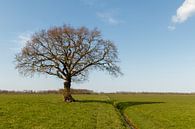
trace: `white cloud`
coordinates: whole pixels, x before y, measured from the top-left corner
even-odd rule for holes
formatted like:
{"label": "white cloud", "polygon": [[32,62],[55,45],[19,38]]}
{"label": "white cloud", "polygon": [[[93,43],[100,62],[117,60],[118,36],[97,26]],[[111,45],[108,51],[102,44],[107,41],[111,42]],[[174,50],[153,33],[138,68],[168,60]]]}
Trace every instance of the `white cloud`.
{"label": "white cloud", "polygon": [[[121,20],[117,18],[118,14],[117,9],[110,9],[109,11],[105,11],[103,12],[99,11],[95,11],[97,12],[96,15],[100,20],[107,23],[111,25],[117,25],[124,22],[124,21]],[[105,9],[110,1],[108,0],[80,0],[80,2],[81,2],[89,7],[90,7],[94,10],[100,10]]]}
{"label": "white cloud", "polygon": [[18,42],[20,47],[24,47],[27,41],[31,39],[30,38],[32,34],[31,32],[25,32],[27,33],[23,33],[18,36]]}
{"label": "white cloud", "polygon": [[13,42],[15,47],[14,47],[10,49],[14,51],[17,52],[23,48],[26,44],[27,41],[30,40],[32,33],[33,32],[27,32],[19,34],[15,40],[12,40],[12,44]]}
{"label": "white cloud", "polygon": [[112,11],[110,12],[100,12],[102,13],[98,12],[97,15],[102,21],[103,21],[111,25],[117,25],[123,22],[123,21],[116,18],[116,13]]}
{"label": "white cloud", "polygon": [[172,23],[181,23],[185,22],[188,18],[195,14],[195,0],[185,0],[181,6],[177,9],[177,11],[176,15],[172,17]]}
{"label": "white cloud", "polygon": [[171,26],[168,26],[168,30],[173,31],[177,28],[173,25],[169,25]]}

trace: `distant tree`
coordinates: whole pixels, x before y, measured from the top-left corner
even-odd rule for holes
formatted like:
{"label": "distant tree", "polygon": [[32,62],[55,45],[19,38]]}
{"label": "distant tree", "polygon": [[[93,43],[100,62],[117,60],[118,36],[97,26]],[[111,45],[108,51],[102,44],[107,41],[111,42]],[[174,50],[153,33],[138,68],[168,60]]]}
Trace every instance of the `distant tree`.
{"label": "distant tree", "polygon": [[46,74],[52,75],[64,80],[64,88],[66,92],[64,96],[64,101],[69,102],[75,101],[71,94],[70,88],[71,86],[71,82],[78,82],[86,80],[88,76],[89,71],[97,69],[99,70],[108,71],[109,74],[117,76],[121,74],[119,66],[117,66],[118,58],[118,54],[116,46],[110,40],[106,40],[101,37],[101,33],[97,29],[91,30],[84,27],[76,28],[69,26],[65,25],[61,27],[54,27],[47,30],[43,30],[36,33],[32,35],[31,40],[27,41],[26,46],[22,49],[20,53],[16,54],[15,61],[16,59],[16,69],[22,74],[26,76],[31,76],[35,73]]}

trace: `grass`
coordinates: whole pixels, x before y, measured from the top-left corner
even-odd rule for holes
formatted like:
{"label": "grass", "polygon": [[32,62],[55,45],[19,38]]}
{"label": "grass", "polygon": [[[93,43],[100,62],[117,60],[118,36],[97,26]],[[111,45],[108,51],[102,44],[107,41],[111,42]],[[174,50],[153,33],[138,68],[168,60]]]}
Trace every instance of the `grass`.
{"label": "grass", "polygon": [[10,94],[6,95],[1,93],[0,98],[0,129],[124,129],[126,128],[115,109],[111,104],[107,103],[108,97],[104,95],[79,95],[73,96],[77,99],[79,99],[79,102],[71,103],[64,103],[61,95],[50,94],[46,95],[36,95],[38,94],[30,95],[22,95]]}
{"label": "grass", "polygon": [[38,94],[0,94],[0,129],[125,129],[127,128],[122,118],[120,112],[124,115],[130,123],[134,125],[134,127],[141,129],[195,129],[195,95],[162,94],[111,94],[89,95],[73,95],[78,101],[74,103],[63,103],[63,96],[56,94],[48,94],[44,95]]}
{"label": "grass", "polygon": [[134,125],[136,127],[140,129],[195,129],[195,95],[176,95],[166,94],[162,95],[158,94],[109,94],[110,98],[114,101],[117,106],[124,114]]}

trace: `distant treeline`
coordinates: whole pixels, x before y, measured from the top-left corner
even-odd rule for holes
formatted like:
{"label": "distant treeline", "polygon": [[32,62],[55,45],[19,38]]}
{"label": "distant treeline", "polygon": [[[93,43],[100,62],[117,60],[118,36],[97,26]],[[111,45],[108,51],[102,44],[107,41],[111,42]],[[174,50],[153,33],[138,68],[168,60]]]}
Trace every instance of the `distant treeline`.
{"label": "distant treeline", "polygon": [[[3,94],[1,93],[6,94],[10,93],[17,94],[60,94],[64,92],[64,89],[61,89],[57,90],[43,90],[39,91],[27,90],[20,91],[8,90],[0,90],[0,94]],[[71,89],[71,93],[74,94],[95,94],[95,92],[91,90],[83,89]]]}
{"label": "distant treeline", "polygon": [[120,92],[108,93],[111,94],[167,94],[165,95],[170,94],[185,94],[183,95],[188,94],[195,94],[195,92],[191,92],[187,93],[186,91],[186,93],[178,92],[132,92],[118,91]]}
{"label": "distant treeline", "polygon": [[[188,93],[174,92],[128,92],[122,91],[107,93],[102,92],[98,93],[93,91],[94,90],[82,89],[71,89],[71,93],[74,94],[167,94],[165,95],[170,94],[184,94],[182,95],[189,94],[195,94],[195,92]],[[28,90],[19,91],[9,90],[0,90],[0,94],[7,94],[11,93],[16,94],[63,94],[65,92],[64,89],[61,89],[57,90],[42,90],[38,91]]]}
{"label": "distant treeline", "polygon": [[[92,90],[84,89],[71,89],[71,93],[74,94],[94,94],[96,93]],[[57,92],[61,93],[64,93],[64,89],[61,89]]]}

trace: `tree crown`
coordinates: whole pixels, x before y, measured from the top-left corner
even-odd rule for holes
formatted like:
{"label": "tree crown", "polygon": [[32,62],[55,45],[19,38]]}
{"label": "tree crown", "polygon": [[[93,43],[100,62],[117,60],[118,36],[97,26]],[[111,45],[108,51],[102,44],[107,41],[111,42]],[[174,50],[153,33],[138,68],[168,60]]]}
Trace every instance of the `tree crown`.
{"label": "tree crown", "polygon": [[118,52],[116,47],[112,41],[103,39],[101,35],[101,32],[96,29],[90,30],[84,27],[76,28],[69,26],[65,25],[61,27],[54,27],[47,30],[43,30],[36,33],[32,35],[31,40],[27,41],[26,46],[22,49],[20,53],[16,54],[16,69],[18,69],[21,74],[26,75],[34,75],[34,73],[40,73],[52,75],[56,76],[64,80],[70,79],[74,81],[81,81],[87,79],[87,76],[90,70],[96,69],[106,71],[110,74],[116,76],[121,74],[120,68],[117,64],[118,60]]}

